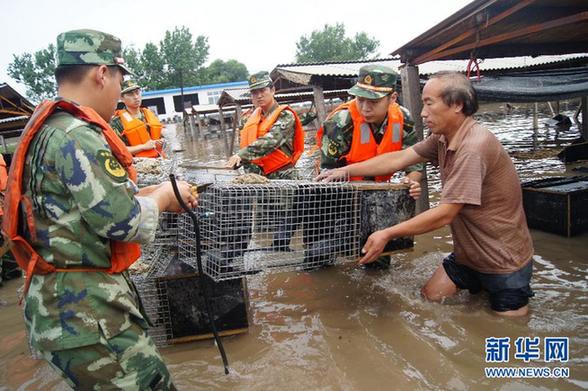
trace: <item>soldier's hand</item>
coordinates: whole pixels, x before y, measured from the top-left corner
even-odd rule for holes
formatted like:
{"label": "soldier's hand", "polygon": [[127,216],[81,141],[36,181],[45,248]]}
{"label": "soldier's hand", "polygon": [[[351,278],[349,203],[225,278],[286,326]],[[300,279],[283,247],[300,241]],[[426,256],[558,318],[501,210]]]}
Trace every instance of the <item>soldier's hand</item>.
{"label": "soldier's hand", "polygon": [[326,170],[319,174],[315,179],[315,181],[325,182],[344,181],[349,180],[349,175],[347,171],[343,168],[337,168],[339,169]]}
{"label": "soldier's hand", "polygon": [[409,190],[409,195],[416,200],[421,196],[422,190],[420,182],[412,180],[408,177],[403,178],[403,183],[408,184],[410,185]]}
{"label": "soldier's hand", "polygon": [[225,167],[230,168],[237,168],[240,166],[241,162],[241,158],[239,155],[235,154],[236,155],[231,156],[225,165]]}
{"label": "soldier's hand", "polygon": [[[174,194],[171,182],[167,181],[162,183],[157,191],[163,192],[167,202],[165,203],[164,208],[160,208],[161,211],[178,212],[182,212],[183,210]],[[183,201],[189,208],[193,209],[197,207],[198,203],[198,194],[194,192],[191,185],[185,181],[177,181],[178,190]]]}
{"label": "soldier's hand", "polygon": [[154,140],[148,140],[147,142],[143,144],[143,150],[148,150],[155,149],[157,144],[156,143]]}
{"label": "soldier's hand", "polygon": [[375,261],[382,252],[387,243],[391,239],[387,233],[383,230],[379,230],[371,234],[368,238],[362,250],[363,257],[359,260],[358,264],[363,265]]}

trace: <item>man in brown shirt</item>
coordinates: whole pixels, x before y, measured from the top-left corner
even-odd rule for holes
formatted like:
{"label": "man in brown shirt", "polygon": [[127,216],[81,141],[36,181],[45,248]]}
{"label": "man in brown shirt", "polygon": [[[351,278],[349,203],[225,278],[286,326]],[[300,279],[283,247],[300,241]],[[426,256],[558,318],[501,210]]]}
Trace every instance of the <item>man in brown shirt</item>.
{"label": "man in brown shirt", "polygon": [[364,247],[360,264],[372,262],[382,251],[387,242],[396,237],[422,234],[450,224],[454,243],[454,252],[448,256],[422,289],[423,294],[428,300],[438,301],[455,294],[460,289],[469,289],[472,294],[484,290],[488,291],[492,309],[501,315],[519,316],[528,314],[528,298],[534,295],[529,286],[532,270],[533,248],[524,213],[519,179],[510,158],[496,137],[472,118],[478,107],[477,98],[469,80],[459,73],[443,72],[432,76],[423,89],[423,109],[421,114],[426,125],[431,131],[430,137],[405,150],[381,155],[369,160],[321,174],[318,178],[327,181],[346,176],[367,176],[386,175],[418,162],[430,161],[440,169],[442,186],[440,206],[428,210],[404,222],[372,234]]}

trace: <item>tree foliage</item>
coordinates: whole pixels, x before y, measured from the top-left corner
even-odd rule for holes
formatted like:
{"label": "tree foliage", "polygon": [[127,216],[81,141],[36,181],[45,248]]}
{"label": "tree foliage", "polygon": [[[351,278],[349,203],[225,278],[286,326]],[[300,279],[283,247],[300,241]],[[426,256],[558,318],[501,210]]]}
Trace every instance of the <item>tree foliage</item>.
{"label": "tree foliage", "polygon": [[323,30],[314,30],[309,36],[303,35],[296,44],[296,62],[344,61],[361,60],[376,56],[379,45],[379,41],[374,38],[370,37],[364,32],[357,33],[353,38],[345,37],[345,25],[339,22],[334,25],[325,24]]}
{"label": "tree foliage", "polygon": [[248,76],[248,71],[245,65],[233,59],[228,60],[226,62],[220,59],[217,59],[210,64],[204,71],[204,77],[208,83],[224,83],[236,81],[246,80]]}
{"label": "tree foliage", "polygon": [[13,60],[8,67],[8,75],[26,86],[26,94],[29,99],[34,102],[39,102],[44,99],[51,98],[56,95],[56,84],[54,79],[55,63],[55,45],[49,44],[47,48],[38,51],[34,53],[24,53],[20,55],[13,54]]}

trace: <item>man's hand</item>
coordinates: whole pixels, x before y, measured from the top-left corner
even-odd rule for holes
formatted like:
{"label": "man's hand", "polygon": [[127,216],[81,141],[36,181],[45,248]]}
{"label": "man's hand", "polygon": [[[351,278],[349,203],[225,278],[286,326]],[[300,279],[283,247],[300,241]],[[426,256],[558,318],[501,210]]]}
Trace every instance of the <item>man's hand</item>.
{"label": "man's hand", "polygon": [[319,174],[315,179],[315,181],[325,182],[344,181],[349,181],[349,176],[346,170],[342,168],[337,169],[326,170]]}
{"label": "man's hand", "polygon": [[413,180],[408,177],[403,178],[403,183],[408,184],[410,185],[409,190],[409,195],[416,200],[419,198],[422,192],[420,182]]}
{"label": "man's hand", "polygon": [[382,252],[388,241],[392,239],[384,230],[380,230],[371,234],[362,249],[362,253],[365,254],[358,262],[361,265],[370,263],[376,260]]}
{"label": "man's hand", "polygon": [[[147,141],[147,142],[143,144],[142,149],[142,150],[146,151],[147,150],[155,149],[157,145],[158,145],[156,141],[151,139]],[[157,141],[159,141],[158,139]],[[161,145],[160,143],[159,145]]]}
{"label": "man's hand", "polygon": [[236,155],[231,156],[225,165],[225,167],[230,168],[237,168],[240,166],[241,162],[241,158],[238,154],[234,154]]}
{"label": "man's hand", "polygon": [[[152,193],[148,195],[155,199],[158,204],[160,211],[177,212],[181,212],[183,211],[173,191],[173,188],[170,181],[166,181],[159,185]],[[192,209],[196,208],[198,204],[198,195],[190,184],[184,181],[177,181],[178,190],[182,199],[187,206]]]}

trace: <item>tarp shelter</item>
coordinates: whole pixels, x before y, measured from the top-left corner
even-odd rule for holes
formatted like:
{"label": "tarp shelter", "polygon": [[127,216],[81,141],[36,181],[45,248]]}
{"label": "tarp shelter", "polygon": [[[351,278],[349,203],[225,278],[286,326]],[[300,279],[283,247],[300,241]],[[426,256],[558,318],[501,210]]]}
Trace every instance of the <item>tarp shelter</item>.
{"label": "tarp shelter", "polygon": [[35,106],[15,90],[6,83],[0,83],[0,143],[6,152],[7,148],[5,139],[17,137],[21,134],[27,122],[34,110]]}
{"label": "tarp shelter", "polygon": [[485,76],[479,80],[473,80],[473,84],[480,100],[504,102],[531,102],[554,101],[574,98],[588,95],[588,65],[580,67],[545,70],[533,70],[522,72],[515,72],[492,76]]}
{"label": "tarp shelter", "polygon": [[34,110],[35,106],[6,83],[0,83],[0,132],[14,131],[23,129],[30,116]]}

